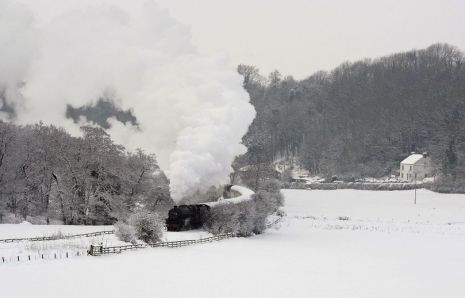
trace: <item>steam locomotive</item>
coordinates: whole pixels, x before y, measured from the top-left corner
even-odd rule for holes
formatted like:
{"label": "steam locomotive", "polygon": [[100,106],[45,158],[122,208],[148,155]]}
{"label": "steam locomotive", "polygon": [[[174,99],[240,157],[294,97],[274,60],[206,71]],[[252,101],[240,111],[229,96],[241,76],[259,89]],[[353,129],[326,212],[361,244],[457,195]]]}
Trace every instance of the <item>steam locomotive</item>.
{"label": "steam locomotive", "polygon": [[168,217],[166,220],[166,226],[168,231],[183,231],[193,229],[201,228],[207,220],[210,213],[210,207],[205,204],[198,204],[196,205],[186,205],[174,206],[168,213]]}

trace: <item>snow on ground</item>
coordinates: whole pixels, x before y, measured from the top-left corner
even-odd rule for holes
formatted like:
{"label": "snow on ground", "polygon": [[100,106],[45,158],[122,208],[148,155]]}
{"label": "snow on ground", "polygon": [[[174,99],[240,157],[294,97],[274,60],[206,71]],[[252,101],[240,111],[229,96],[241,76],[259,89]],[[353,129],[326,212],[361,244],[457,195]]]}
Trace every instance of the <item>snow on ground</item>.
{"label": "snow on ground", "polygon": [[[106,246],[121,245],[126,244],[120,241],[113,235],[98,235],[100,236],[74,238],[70,239],[61,239],[49,241],[26,241],[7,243],[0,243],[0,262],[17,262],[18,256],[22,262],[27,261],[30,257],[33,260],[73,257],[85,255],[91,244],[102,244]],[[81,234],[109,230],[113,230],[113,226],[65,226],[18,224],[0,224],[0,239],[13,238],[52,236],[59,237],[63,235]]]}
{"label": "snow on ground", "polygon": [[113,226],[92,226],[50,225],[34,225],[26,223],[20,224],[0,224],[0,239],[12,238],[39,237],[55,235],[60,234],[66,235],[71,234],[82,234],[107,230],[114,230]]}
{"label": "snow on ground", "polygon": [[87,257],[64,260],[0,265],[0,278],[3,297],[138,297],[313,297],[465,297],[465,233],[463,224],[465,220],[465,195],[447,195],[418,191],[418,205],[413,205],[413,191],[380,192],[348,190],[327,191],[285,190],[287,218],[278,231],[273,229],[264,234],[247,239],[235,238],[219,242],[173,249],[167,248],[147,249],[104,257]]}
{"label": "snow on ground", "polygon": [[[32,260],[47,259],[73,257],[85,255],[87,250],[91,244],[103,243],[105,245],[121,245],[125,243],[120,241],[113,235],[102,235],[93,237],[83,237],[71,239],[64,239],[49,241],[35,241],[33,242],[27,241],[8,243],[0,243],[0,262],[17,262],[18,256],[21,261],[27,261],[30,257]],[[28,223],[20,224],[0,224],[0,239],[41,237],[48,236],[57,236],[57,237],[76,234],[82,234],[110,230],[114,230],[113,226],[75,226],[53,225],[32,225]]]}
{"label": "snow on ground", "polygon": [[[112,246],[125,245],[130,244],[121,241],[113,234],[108,234],[89,237],[81,237],[48,241],[26,241],[7,243],[0,243],[0,263],[4,262],[17,262],[18,255],[21,261],[28,261],[28,259],[37,260],[43,258],[48,259],[61,258],[66,258],[66,252],[71,257],[85,255],[91,244],[102,244],[107,247]],[[114,226],[72,226],[50,225],[33,225],[32,224],[0,224],[0,239],[33,237],[52,236],[70,235],[113,230]],[[161,241],[170,241],[191,240],[212,237],[211,233],[199,230],[180,232],[169,232],[165,231]]]}
{"label": "snow on ground", "polygon": [[348,216],[352,220],[375,222],[384,221],[398,223],[402,222],[447,224],[448,223],[465,223],[465,194],[441,194],[422,189],[417,190],[417,205],[414,204],[415,190],[401,191],[369,191],[345,189],[328,191],[324,190],[285,190],[286,204],[286,209],[290,216],[312,216],[320,218],[336,219],[340,217]]}
{"label": "snow on ground", "polygon": [[198,230],[190,230],[192,231],[174,232],[169,232],[165,231],[163,236],[162,241],[173,241],[190,240],[194,240],[204,238],[212,237],[214,235],[206,231]]}
{"label": "snow on ground", "polygon": [[[102,244],[106,247],[111,246],[125,245],[130,244],[121,241],[113,234],[108,234],[89,237],[80,237],[68,239],[63,239],[47,241],[26,241],[7,243],[0,243],[0,263],[2,263],[2,257],[8,262],[17,262],[18,255],[21,261],[28,261],[29,257],[35,260],[41,259],[42,255],[47,259],[54,259],[56,254],[58,258],[66,258],[66,252],[71,257],[85,255],[91,244]],[[12,224],[0,225],[0,231],[11,237],[1,237],[0,239],[11,238],[19,238],[13,233],[16,232],[22,237],[34,237],[58,235],[64,235],[79,234],[109,230],[113,230],[114,226],[59,226]],[[211,233],[199,230],[180,232],[169,232],[165,231],[161,241],[170,241],[191,240],[212,237]]]}

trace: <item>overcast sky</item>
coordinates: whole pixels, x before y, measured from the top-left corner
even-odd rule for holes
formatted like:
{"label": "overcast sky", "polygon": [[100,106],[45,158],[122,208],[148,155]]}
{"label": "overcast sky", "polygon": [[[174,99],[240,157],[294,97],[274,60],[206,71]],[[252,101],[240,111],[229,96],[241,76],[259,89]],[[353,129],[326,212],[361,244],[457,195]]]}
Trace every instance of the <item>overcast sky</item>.
{"label": "overcast sky", "polygon": [[395,52],[426,47],[435,42],[446,42],[465,50],[465,0],[349,0],[332,1],[327,0],[163,0],[158,0],[160,5],[169,9],[174,17],[191,28],[194,42],[202,52],[226,51],[234,63],[243,63],[258,66],[264,74],[278,68],[283,74],[291,74],[298,78],[303,78],[318,70],[328,70],[347,60],[351,61],[366,57],[376,57]]}

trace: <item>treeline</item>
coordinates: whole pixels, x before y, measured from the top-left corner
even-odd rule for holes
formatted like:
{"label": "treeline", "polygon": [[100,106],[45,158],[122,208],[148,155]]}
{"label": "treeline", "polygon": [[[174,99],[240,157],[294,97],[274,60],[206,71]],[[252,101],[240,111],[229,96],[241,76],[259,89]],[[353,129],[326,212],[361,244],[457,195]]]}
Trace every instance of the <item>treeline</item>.
{"label": "treeline", "polygon": [[61,128],[41,124],[26,126],[21,126],[0,122],[0,222],[15,222],[27,220],[33,223],[96,224],[112,224],[119,218],[126,218],[138,209],[142,209],[164,213],[173,204],[169,192],[169,181],[158,166],[155,157],[140,150],[134,153],[127,152],[122,146],[115,144],[103,129],[87,126],[81,128],[83,133],[82,137],[73,137]]}
{"label": "treeline", "polygon": [[397,173],[400,161],[413,151],[431,153],[438,172],[455,180],[465,177],[465,60],[463,52],[448,44],[436,44],[424,49],[400,53],[372,60],[368,59],[351,63],[344,63],[330,72],[318,72],[299,82],[290,76],[284,78],[277,70],[264,79],[254,66],[239,65],[238,70],[244,77],[243,85],[248,92],[257,111],[257,116],[243,142],[249,145],[248,160],[257,164],[273,161],[281,157],[296,157],[312,174],[378,177]]}

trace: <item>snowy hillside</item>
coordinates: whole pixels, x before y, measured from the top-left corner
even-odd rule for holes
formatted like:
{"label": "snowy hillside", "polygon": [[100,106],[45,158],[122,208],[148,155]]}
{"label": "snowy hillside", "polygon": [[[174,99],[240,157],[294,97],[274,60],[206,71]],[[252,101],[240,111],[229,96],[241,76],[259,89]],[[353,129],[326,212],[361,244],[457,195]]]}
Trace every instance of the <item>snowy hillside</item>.
{"label": "snowy hillside", "polygon": [[327,191],[285,190],[287,217],[280,230],[271,230],[264,234],[250,238],[234,238],[220,242],[174,249],[164,248],[148,249],[111,256],[78,258],[67,260],[0,265],[0,280],[2,284],[2,294],[6,297],[161,297],[365,297],[465,297],[465,195],[447,195],[418,190],[418,204],[413,206],[413,191],[393,192],[378,192],[347,190]]}

